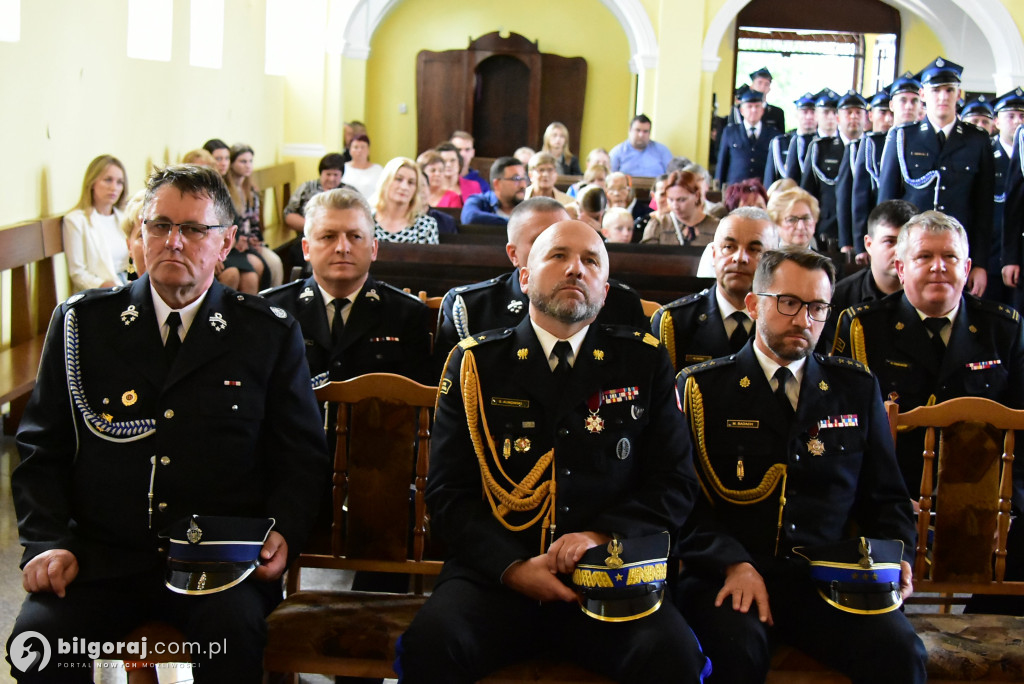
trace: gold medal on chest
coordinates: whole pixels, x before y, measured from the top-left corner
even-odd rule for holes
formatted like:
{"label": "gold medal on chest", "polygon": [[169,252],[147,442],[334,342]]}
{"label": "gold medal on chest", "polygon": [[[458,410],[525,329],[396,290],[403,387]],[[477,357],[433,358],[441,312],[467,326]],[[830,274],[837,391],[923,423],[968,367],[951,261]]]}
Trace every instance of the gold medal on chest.
{"label": "gold medal on chest", "polygon": [[592,433],[599,433],[603,431],[605,423],[604,419],[599,416],[599,409],[603,401],[602,392],[599,390],[587,400],[587,406],[589,413],[585,420],[585,428]]}

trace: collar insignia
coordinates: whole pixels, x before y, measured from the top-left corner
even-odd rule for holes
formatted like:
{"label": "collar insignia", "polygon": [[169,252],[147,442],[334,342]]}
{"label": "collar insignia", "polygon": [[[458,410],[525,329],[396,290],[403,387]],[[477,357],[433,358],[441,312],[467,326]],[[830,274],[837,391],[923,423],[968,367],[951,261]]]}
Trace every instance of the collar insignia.
{"label": "collar insignia", "polygon": [[513,299],[508,303],[506,308],[510,312],[514,314],[520,314],[523,308],[523,304],[521,300]]}
{"label": "collar insignia", "polygon": [[741,388],[746,388],[750,386],[751,382],[749,378],[750,377],[745,376],[744,377],[740,379],[739,384]]}
{"label": "collar insignia", "polygon": [[605,357],[605,351],[598,349],[593,349],[593,358],[597,361],[603,361]]}
{"label": "collar insignia", "polygon": [[820,390],[824,391],[828,391],[829,387],[829,386],[823,379],[819,384],[818,386]]}
{"label": "collar insignia", "polygon": [[299,299],[307,302],[312,299],[313,299],[315,295],[311,287],[307,286],[302,292],[299,296]]}
{"label": "collar insignia", "polygon": [[227,323],[220,312],[214,312],[208,319],[213,329],[217,332],[221,332],[227,327]]}
{"label": "collar insignia", "polygon": [[903,330],[905,326],[902,322],[897,322],[895,326],[895,329],[899,331]]}
{"label": "collar insignia", "polygon": [[524,347],[517,351],[517,356],[519,360],[527,360],[529,352],[528,348]]}
{"label": "collar insignia", "polygon": [[365,297],[369,299],[372,299],[376,301],[380,301],[380,297],[378,293],[377,293],[375,289],[371,289],[366,292]]}
{"label": "collar insignia", "polygon": [[139,314],[138,310],[136,309],[135,305],[130,305],[119,315],[124,325],[128,326],[136,320]]}

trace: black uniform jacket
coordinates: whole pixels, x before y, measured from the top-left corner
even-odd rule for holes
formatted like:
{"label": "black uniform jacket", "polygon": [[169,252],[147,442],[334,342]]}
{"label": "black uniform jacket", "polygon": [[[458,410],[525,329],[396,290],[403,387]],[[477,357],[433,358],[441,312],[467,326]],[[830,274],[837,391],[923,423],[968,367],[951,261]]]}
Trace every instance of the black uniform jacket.
{"label": "black uniform jacket", "polygon": [[[434,347],[435,367],[439,372],[452,348],[462,339],[474,333],[497,328],[514,327],[528,315],[529,299],[519,285],[519,269],[510,273],[478,283],[453,288],[447,292],[440,307]],[[646,329],[649,323],[638,294],[629,285],[609,278],[609,288],[604,305],[598,317],[598,322],[615,324]]]}
{"label": "black uniform jacket", "polygon": [[852,238],[855,254],[863,253],[865,249],[863,238],[867,233],[867,220],[870,213],[878,204],[877,195],[879,173],[886,134],[878,132],[868,132],[863,137],[857,151],[852,182],[851,217],[852,221]]}
{"label": "black uniform jacket", "polygon": [[79,579],[115,577],[158,567],[163,560],[158,532],[171,523],[193,514],[273,517],[293,556],[301,549],[330,478],[323,429],[310,382],[298,324],[290,315],[257,297],[237,293],[213,281],[170,369],[165,364],[159,326],[155,316],[147,274],[127,287],[88,291],[73,296],[55,310],[47,335],[36,386],[16,437],[22,461],[11,477],[25,563],[43,551],[58,548],[72,550],[80,565]]}
{"label": "black uniform jacket", "polygon": [[720,144],[718,161],[716,169],[716,179],[722,183],[723,188],[728,185],[752,178],[763,179],[771,140],[782,134],[781,130],[775,128],[769,124],[762,125],[761,132],[754,143],[749,142],[747,124],[731,124],[724,129]]}
{"label": "black uniform jacket", "polygon": [[[690,424],[702,496],[676,549],[688,570],[718,578],[726,566],[739,562],[760,563],[772,557],[789,557],[794,546],[824,544],[853,536],[854,523],[859,535],[904,540],[907,560],[913,555],[914,532],[909,496],[896,471],[891,434],[875,380],[860,363],[815,355],[807,358],[795,417],[787,417],[774,394],[749,342],[738,354],[686,368],[678,377],[678,386]],[[785,498],[780,524],[780,496]]]}
{"label": "black uniform jacket", "polygon": [[823,354],[831,353],[841,313],[848,308],[862,303],[874,301],[884,298],[886,294],[879,289],[874,279],[870,267],[866,266],[852,274],[838,281],[835,286],[831,301],[832,307],[828,322],[823,330],[816,349]]}
{"label": "black uniform jacket", "polygon": [[815,232],[816,236],[828,236],[834,240],[838,239],[838,225],[836,201],[837,183],[840,174],[841,164],[845,151],[845,146],[839,136],[816,138],[808,144],[800,186],[819,200],[819,217]]}
{"label": "black uniform jacket", "polygon": [[[962,396],[985,397],[1014,408],[1024,408],[1024,334],[1018,312],[1008,306],[967,295],[963,295],[944,355],[940,361],[933,353],[929,334],[915,309],[901,291],[878,301],[850,308],[841,314],[834,353],[854,358],[866,364],[877,377],[883,398],[895,393],[901,411]],[[900,440],[900,464],[908,483],[916,493],[920,480],[922,457],[913,440]],[[1024,467],[1015,459],[1015,505],[1023,503],[1021,483]]]}
{"label": "black uniform jacket", "polygon": [[338,348],[333,348],[331,334],[322,293],[314,278],[289,283],[262,293],[268,302],[289,312],[299,321],[304,339],[307,360],[313,377],[328,373],[331,381],[343,380],[374,372],[396,373],[433,386],[437,379],[430,371],[429,309],[419,298],[369,276],[353,304]]}
{"label": "black uniform jacket", "polygon": [[1024,264],[1024,208],[1024,127],[1019,127],[1015,133],[1013,151],[1005,172],[1004,182],[1003,203],[1004,220],[1002,260],[1003,265],[1019,265]]}
{"label": "black uniform jacket", "polygon": [[[496,518],[482,490],[480,457],[486,462],[489,473],[507,492],[553,449],[553,463],[542,471],[537,487],[555,475],[555,535],[588,530],[630,538],[678,528],[690,511],[697,489],[685,421],[679,410],[668,356],[654,337],[639,328],[592,323],[564,384],[559,384],[548,364],[528,316],[516,328],[486,331],[459,343],[449,358],[439,392],[431,446],[431,462],[426,494],[434,532],[441,534],[451,552],[441,578],[459,576],[495,584],[511,563],[541,554],[541,522],[521,531],[510,531]],[[479,394],[466,395],[465,385],[475,390],[476,383],[459,377],[474,364],[479,376]],[[525,524],[539,512],[540,508],[508,515],[509,524]],[[594,415],[604,421],[600,431],[587,430],[588,418]],[[481,455],[474,449],[473,432],[483,441]]]}
{"label": "black uniform jacket", "polygon": [[878,202],[894,199],[903,199],[912,203],[921,211],[936,209],[954,217],[963,225],[969,238],[971,258],[975,266],[984,268],[987,263],[993,227],[994,195],[994,161],[988,136],[975,126],[957,121],[944,145],[940,150],[935,130],[926,118],[923,122],[895,127],[888,132],[879,178]]}
{"label": "black uniform jacket", "polygon": [[[704,291],[678,299],[660,308],[652,318],[651,329],[665,346],[676,370],[714,358],[730,354],[729,339],[726,335],[723,319],[717,302],[715,285]],[[751,324],[750,329],[752,335],[755,326]]]}

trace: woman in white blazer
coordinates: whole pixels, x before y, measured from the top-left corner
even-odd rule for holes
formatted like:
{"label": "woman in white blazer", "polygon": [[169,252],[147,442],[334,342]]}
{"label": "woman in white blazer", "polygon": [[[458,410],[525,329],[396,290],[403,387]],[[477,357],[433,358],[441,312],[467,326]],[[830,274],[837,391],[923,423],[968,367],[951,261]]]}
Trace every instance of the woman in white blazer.
{"label": "woman in white blazer", "polygon": [[101,155],[90,162],[84,177],[81,197],[75,209],[64,216],[63,223],[64,251],[74,291],[126,284],[129,253],[120,224],[127,193],[126,175],[123,164],[112,155]]}

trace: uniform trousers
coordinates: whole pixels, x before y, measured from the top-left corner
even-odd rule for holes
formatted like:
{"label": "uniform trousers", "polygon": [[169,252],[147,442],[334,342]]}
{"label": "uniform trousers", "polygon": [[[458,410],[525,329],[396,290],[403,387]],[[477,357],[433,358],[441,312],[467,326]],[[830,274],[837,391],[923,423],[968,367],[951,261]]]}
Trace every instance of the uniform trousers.
{"label": "uniform trousers", "polygon": [[[157,620],[168,623],[182,632],[186,641],[197,644],[200,651],[189,654],[194,682],[262,682],[262,656],[267,634],[265,617],[281,599],[280,582],[262,582],[251,579],[224,591],[206,595],[183,595],[172,592],[164,585],[163,571],[143,573],[121,578],[92,581],[73,581],[67,588],[64,599],[50,593],[30,594],[25,600],[11,636],[30,630],[42,634],[51,645],[51,661],[38,673],[22,673],[12,666],[11,673],[20,682],[92,682],[90,658],[87,654],[58,653],[58,638],[70,644],[75,639],[93,642],[115,642],[123,640],[132,630],[149,621]],[[207,643],[219,642],[222,653],[210,655],[207,651]],[[140,659],[139,655],[126,654],[119,658],[114,654],[101,659]],[[154,643],[147,646],[152,656]]]}
{"label": "uniform trousers", "polygon": [[685,574],[677,586],[677,605],[698,636],[712,666],[711,684],[754,684],[764,681],[769,670],[772,648],[779,643],[795,647],[831,668],[849,677],[854,684],[923,684],[927,681],[925,648],[903,613],[899,610],[873,615],[847,613],[825,603],[803,571],[781,566],[764,574],[774,626],[770,627],[759,621],[756,605],[752,604],[747,614],[734,610],[728,597],[719,608],[713,604],[722,584]]}
{"label": "uniform trousers", "polygon": [[585,615],[577,603],[551,602],[542,603],[501,586],[485,586],[464,578],[453,578],[440,583],[399,642],[397,668],[403,684],[429,683],[448,684],[474,682],[491,672],[512,664],[541,657],[569,661],[621,682],[649,683],[654,682],[703,682],[708,664],[691,629],[667,597],[659,610],[638,620],[623,622],[604,622]]}

